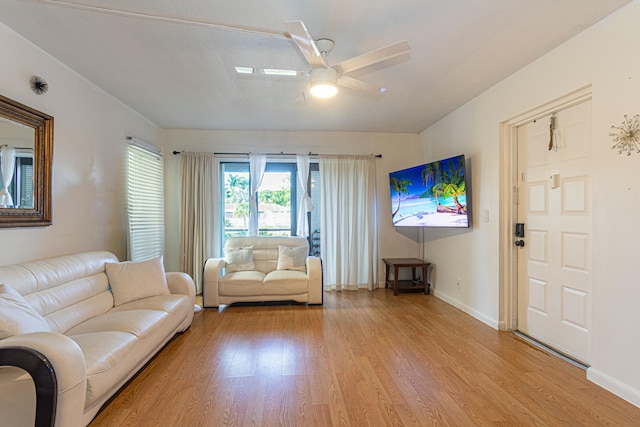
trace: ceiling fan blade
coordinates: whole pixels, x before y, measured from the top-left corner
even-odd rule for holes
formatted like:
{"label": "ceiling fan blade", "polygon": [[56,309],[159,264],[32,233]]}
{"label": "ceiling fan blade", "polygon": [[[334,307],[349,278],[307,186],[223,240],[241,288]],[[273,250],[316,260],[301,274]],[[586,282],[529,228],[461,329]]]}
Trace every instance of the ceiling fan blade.
{"label": "ceiling fan blade", "polygon": [[357,90],[363,92],[373,94],[380,94],[385,93],[386,89],[377,86],[345,75],[341,75],[338,79],[338,85],[346,87]]}
{"label": "ceiling fan blade", "polygon": [[344,75],[377,63],[385,61],[409,52],[412,49],[407,41],[403,41],[381,48],[369,52],[344,61],[334,66],[340,73]]}
{"label": "ceiling fan blade", "polygon": [[310,99],[310,95],[308,87],[304,89],[304,91],[299,94],[294,100],[295,103],[300,103],[305,102]]}
{"label": "ceiling fan blade", "polygon": [[243,75],[283,77],[300,77],[309,78],[309,71],[293,70],[285,69],[263,68],[255,67],[235,66],[234,68],[236,73],[239,75]]}
{"label": "ceiling fan blade", "polygon": [[328,67],[327,63],[322,56],[313,39],[310,35],[306,27],[302,21],[286,21],[285,25],[291,38],[298,47],[311,66],[315,67],[319,66]]}

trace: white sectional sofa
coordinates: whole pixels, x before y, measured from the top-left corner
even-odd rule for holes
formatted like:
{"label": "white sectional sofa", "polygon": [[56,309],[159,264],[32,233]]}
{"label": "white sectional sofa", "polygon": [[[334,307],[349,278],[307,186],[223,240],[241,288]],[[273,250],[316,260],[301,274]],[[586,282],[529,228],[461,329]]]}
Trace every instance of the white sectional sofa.
{"label": "white sectional sofa", "polygon": [[205,263],[203,279],[203,304],[205,308],[215,308],[222,304],[231,304],[237,302],[292,301],[319,305],[323,303],[322,267],[320,259],[309,255],[308,241],[302,237],[273,237],[252,236],[248,237],[230,237],[225,242],[225,258],[209,258]]}
{"label": "white sectional sofa", "polygon": [[[190,277],[183,273],[164,273],[161,258],[138,263],[120,263],[110,252],[88,252],[26,263],[0,267],[0,366],[0,422],[2,426],[47,425],[70,427],[87,425],[103,405],[175,335],[188,329],[194,316],[195,286]],[[33,380],[22,369],[32,373]]]}

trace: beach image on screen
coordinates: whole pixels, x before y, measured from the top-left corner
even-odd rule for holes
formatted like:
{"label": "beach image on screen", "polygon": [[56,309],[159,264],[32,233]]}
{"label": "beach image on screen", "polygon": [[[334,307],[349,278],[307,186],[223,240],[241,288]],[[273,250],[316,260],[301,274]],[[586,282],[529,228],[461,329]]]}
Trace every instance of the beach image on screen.
{"label": "beach image on screen", "polygon": [[392,220],[394,226],[432,227],[468,227],[467,203],[465,177],[465,160],[464,155],[458,156],[395,172],[390,173],[390,185]]}

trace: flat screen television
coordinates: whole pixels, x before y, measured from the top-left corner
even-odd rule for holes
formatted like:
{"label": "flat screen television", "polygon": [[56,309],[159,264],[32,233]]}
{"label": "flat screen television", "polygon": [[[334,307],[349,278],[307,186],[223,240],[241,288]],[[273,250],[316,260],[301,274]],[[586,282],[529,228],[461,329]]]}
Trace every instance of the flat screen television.
{"label": "flat screen television", "polygon": [[464,228],[469,227],[468,205],[465,166],[465,155],[460,155],[453,157],[390,173],[391,212],[393,225],[399,227],[457,227]]}

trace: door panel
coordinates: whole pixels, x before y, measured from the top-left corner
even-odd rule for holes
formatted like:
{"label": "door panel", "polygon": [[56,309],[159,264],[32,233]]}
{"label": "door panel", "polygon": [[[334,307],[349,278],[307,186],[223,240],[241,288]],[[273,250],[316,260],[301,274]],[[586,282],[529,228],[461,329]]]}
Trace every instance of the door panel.
{"label": "door panel", "polygon": [[518,248],[518,330],[583,363],[590,363],[591,281],[591,209],[590,204],[591,102],[587,101],[556,114],[555,144],[549,149],[550,127],[549,117],[518,127],[518,191],[519,195],[518,222],[525,223],[525,246]]}

